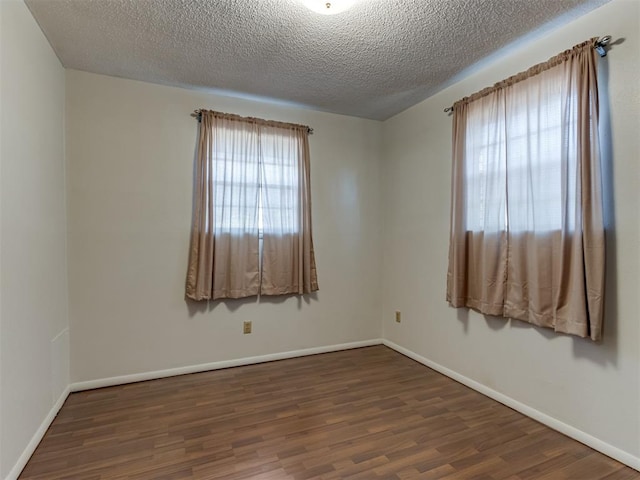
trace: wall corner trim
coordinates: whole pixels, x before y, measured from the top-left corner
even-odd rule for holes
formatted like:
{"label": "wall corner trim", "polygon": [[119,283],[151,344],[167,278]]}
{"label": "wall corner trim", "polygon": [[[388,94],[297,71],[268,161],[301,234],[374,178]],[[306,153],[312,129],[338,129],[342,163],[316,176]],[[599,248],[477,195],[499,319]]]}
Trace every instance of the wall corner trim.
{"label": "wall corner trim", "polygon": [[640,472],[640,458],[633,455],[591,435],[516,400],[439,364],[384,338],[383,344],[388,347],[450,378],[484,395],[537,421],[614,459]]}
{"label": "wall corner trim", "polygon": [[71,391],[70,386],[67,386],[53,406],[36,431],[13,467],[5,478],[4,480],[17,480],[22,471],[25,467],[53,421],[62,407]]}

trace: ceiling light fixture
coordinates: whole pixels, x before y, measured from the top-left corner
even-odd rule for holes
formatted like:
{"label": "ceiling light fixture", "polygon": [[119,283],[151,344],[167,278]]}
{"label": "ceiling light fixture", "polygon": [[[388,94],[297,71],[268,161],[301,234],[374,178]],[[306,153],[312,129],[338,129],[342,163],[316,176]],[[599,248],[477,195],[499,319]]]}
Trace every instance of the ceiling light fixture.
{"label": "ceiling light fixture", "polygon": [[347,10],[354,4],[355,0],[303,0],[306,7],[315,12],[326,15],[331,15],[341,13]]}

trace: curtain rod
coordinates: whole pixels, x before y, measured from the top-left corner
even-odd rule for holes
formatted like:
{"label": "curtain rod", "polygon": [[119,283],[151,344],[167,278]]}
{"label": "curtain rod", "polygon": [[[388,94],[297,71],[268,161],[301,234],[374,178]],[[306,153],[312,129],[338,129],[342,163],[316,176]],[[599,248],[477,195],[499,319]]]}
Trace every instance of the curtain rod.
{"label": "curtain rod", "polygon": [[[598,53],[600,57],[604,57],[607,55],[607,51],[605,47],[610,43],[611,39],[610,34],[605,36],[601,37],[594,43],[593,48]],[[453,112],[453,106],[449,106],[443,110],[444,113],[448,113]]]}
{"label": "curtain rod", "polygon": [[[274,125],[302,127],[307,128],[308,135],[313,135],[314,129],[305,125],[301,125],[284,122],[274,121],[265,120],[253,117],[243,117],[238,115],[232,114],[222,113],[223,116],[226,116],[240,120],[245,120],[263,122],[267,124],[272,124]],[[202,111],[205,109],[197,109],[189,115],[196,118],[199,123],[201,121]]]}

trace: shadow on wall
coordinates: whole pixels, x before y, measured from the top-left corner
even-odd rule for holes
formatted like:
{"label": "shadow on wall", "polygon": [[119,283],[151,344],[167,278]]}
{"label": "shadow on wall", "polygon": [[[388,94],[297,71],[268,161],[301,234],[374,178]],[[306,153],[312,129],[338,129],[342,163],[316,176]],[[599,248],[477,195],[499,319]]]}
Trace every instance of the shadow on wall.
{"label": "shadow on wall", "polygon": [[[618,355],[618,304],[616,223],[614,189],[614,165],[610,111],[609,84],[609,64],[608,57],[601,57],[599,64],[598,78],[599,86],[599,117],[600,141],[602,172],[602,184],[603,210],[605,230],[606,254],[605,294],[604,303],[603,340],[596,344],[576,338],[573,344],[574,357],[590,360],[603,366],[609,364],[617,365]],[[621,38],[613,42],[610,46],[621,44],[625,40]]]}
{"label": "shadow on wall", "polygon": [[245,305],[252,304],[270,304],[274,305],[281,304],[294,297],[297,301],[297,307],[300,311],[304,304],[309,305],[313,302],[318,301],[318,292],[313,292],[309,294],[299,295],[260,296],[258,296],[236,299],[226,299],[206,301],[195,301],[186,297],[184,299],[187,306],[190,317],[211,312],[224,306],[231,312],[235,312]]}
{"label": "shadow on wall", "polygon": [[466,334],[468,333],[469,323],[469,309],[463,308],[457,308],[456,310],[456,314],[458,321],[462,323],[464,333]]}

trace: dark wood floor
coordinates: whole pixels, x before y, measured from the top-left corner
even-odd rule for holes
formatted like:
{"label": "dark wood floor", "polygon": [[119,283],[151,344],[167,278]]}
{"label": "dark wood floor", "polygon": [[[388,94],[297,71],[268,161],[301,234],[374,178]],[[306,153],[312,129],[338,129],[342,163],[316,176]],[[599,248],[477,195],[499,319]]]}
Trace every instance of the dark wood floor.
{"label": "dark wood floor", "polygon": [[180,479],[457,479],[550,479],[609,480],[640,479],[639,473],[385,347],[378,346],[138,383],[71,394],[19,479],[25,480]]}

